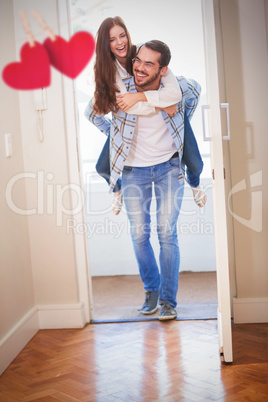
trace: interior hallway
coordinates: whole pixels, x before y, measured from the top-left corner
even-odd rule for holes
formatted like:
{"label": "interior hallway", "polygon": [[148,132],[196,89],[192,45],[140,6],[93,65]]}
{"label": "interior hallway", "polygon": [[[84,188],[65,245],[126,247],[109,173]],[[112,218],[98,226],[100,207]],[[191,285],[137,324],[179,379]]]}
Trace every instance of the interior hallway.
{"label": "interior hallway", "polygon": [[0,402],[25,401],[106,401],[216,401],[235,402],[246,401],[263,402],[268,399],[268,358],[267,354],[268,324],[255,324],[233,325],[234,363],[229,365],[221,364],[218,352],[217,320],[197,321],[161,321],[112,324],[89,324],[84,329],[66,330],[47,330],[39,331],[3,374],[0,378]]}

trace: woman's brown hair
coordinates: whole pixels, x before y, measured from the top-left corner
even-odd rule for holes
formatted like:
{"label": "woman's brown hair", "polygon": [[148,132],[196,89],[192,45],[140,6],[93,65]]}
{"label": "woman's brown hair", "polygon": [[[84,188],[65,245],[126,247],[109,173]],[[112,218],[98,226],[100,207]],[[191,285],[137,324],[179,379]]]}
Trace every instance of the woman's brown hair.
{"label": "woman's brown hair", "polygon": [[119,25],[124,29],[128,39],[128,47],[126,69],[129,74],[132,75],[132,59],[135,55],[136,47],[132,44],[130,36],[124,22],[120,17],[116,16],[117,17],[105,19],[100,26],[97,33],[96,46],[96,56],[94,68],[95,78],[95,89],[94,96],[95,100],[94,109],[98,114],[105,114],[111,111],[115,112],[117,110],[116,105],[116,92],[119,92],[116,82],[116,72],[115,57],[110,48],[110,29],[115,25]]}

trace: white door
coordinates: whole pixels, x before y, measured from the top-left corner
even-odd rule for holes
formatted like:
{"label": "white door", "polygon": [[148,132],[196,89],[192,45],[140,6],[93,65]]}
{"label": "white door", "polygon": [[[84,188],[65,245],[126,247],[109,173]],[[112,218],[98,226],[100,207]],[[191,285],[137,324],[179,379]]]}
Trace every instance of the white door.
{"label": "white door", "polygon": [[231,322],[230,293],[229,268],[228,238],[227,223],[227,216],[225,190],[225,170],[227,167],[224,162],[223,147],[223,139],[227,139],[229,135],[222,131],[228,130],[228,125],[223,124],[221,117],[221,107],[227,108],[227,112],[225,118],[228,118],[228,105],[220,103],[222,98],[220,91],[223,87],[221,71],[223,65],[219,65],[219,59],[221,51],[218,33],[217,29],[218,25],[217,15],[218,7],[218,2],[213,0],[202,0],[203,23],[204,29],[204,39],[206,66],[207,85],[208,103],[207,107],[203,106],[203,116],[207,115],[208,119],[208,131],[204,123],[205,137],[211,141],[211,161],[213,181],[213,195],[214,217],[217,275],[218,305],[218,321],[219,343],[219,350],[222,360],[226,362],[232,362],[232,345]]}

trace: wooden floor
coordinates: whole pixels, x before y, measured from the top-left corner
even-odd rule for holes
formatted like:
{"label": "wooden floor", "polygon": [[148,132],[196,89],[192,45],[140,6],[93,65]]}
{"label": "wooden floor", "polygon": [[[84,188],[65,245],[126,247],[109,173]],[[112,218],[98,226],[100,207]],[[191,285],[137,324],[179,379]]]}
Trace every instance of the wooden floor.
{"label": "wooden floor", "polygon": [[217,320],[207,321],[177,321],[161,322],[157,321],[113,324],[91,324],[80,330],[43,330],[38,333],[13,362],[0,378],[0,401],[156,401],[246,401],[263,402],[268,400],[268,358],[267,354],[268,324],[233,325],[234,362],[230,365],[221,364],[218,354]]}

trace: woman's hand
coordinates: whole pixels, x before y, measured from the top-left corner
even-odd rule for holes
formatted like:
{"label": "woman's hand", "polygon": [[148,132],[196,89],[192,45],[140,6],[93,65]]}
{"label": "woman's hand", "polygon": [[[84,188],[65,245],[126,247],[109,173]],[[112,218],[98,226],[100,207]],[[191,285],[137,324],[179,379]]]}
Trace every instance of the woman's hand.
{"label": "woman's hand", "polygon": [[147,101],[147,100],[143,92],[140,92],[136,93],[128,93],[121,95],[117,95],[117,100],[116,104],[119,109],[125,112],[128,110],[138,102],[141,101]]}
{"label": "woman's hand", "polygon": [[177,105],[175,104],[164,108],[163,109],[170,117],[175,116],[177,112]]}

